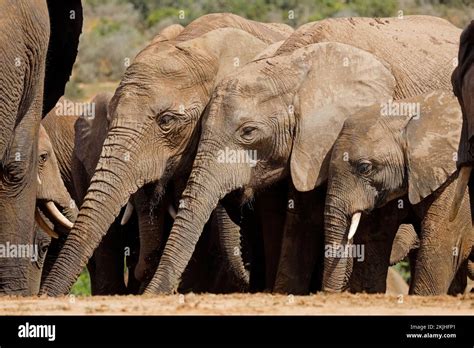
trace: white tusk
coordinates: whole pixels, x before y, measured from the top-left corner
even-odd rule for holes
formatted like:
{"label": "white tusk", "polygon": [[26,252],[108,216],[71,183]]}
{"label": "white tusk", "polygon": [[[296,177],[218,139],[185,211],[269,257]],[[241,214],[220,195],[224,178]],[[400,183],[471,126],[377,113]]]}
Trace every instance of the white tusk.
{"label": "white tusk", "polygon": [[63,226],[68,229],[72,229],[73,225],[73,223],[66,218],[58,209],[54,203],[53,201],[49,201],[45,204],[46,208],[53,217],[58,222]]}
{"label": "white tusk", "polygon": [[42,183],[41,179],[38,173],[37,175],[37,181],[38,185],[41,185]]}
{"label": "white tusk", "polygon": [[464,193],[469,181],[472,169],[472,167],[462,166],[460,170],[457,183],[451,208],[449,216],[449,221],[451,222],[455,219],[457,215],[464,196]]}
{"label": "white tusk", "polygon": [[126,206],[125,211],[123,215],[121,220],[121,224],[122,226],[126,224],[129,220],[132,215],[134,208],[133,206],[129,201]]}
{"label": "white tusk", "polygon": [[35,220],[40,228],[50,236],[55,239],[59,238],[58,234],[51,229],[43,219],[38,210],[37,208],[35,211]]}
{"label": "white tusk", "polygon": [[358,225],[360,221],[361,216],[361,212],[357,212],[352,216],[351,223],[348,236],[348,241],[352,239],[357,231]]}
{"label": "white tusk", "polygon": [[168,211],[170,215],[173,219],[173,220],[175,219],[177,214],[175,209],[174,208],[172,204],[170,204],[168,208]]}

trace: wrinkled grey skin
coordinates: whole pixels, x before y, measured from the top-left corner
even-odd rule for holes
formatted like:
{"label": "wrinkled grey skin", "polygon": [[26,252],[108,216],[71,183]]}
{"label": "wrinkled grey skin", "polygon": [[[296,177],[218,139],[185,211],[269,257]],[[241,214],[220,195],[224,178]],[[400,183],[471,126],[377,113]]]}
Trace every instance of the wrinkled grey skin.
{"label": "wrinkled grey skin", "polygon": [[[448,222],[448,213],[455,182],[452,177],[456,169],[453,155],[457,148],[461,125],[461,111],[456,101],[448,92],[437,91],[399,102],[421,104],[421,117],[381,115],[381,105],[376,105],[357,113],[347,120],[333,147],[329,169],[328,195],[325,211],[325,242],[331,245],[362,244],[371,249],[391,249],[395,233],[400,223],[405,222],[413,224],[418,235],[419,242],[410,290],[410,294],[425,295],[454,294],[464,291],[466,284],[467,260],[472,247],[473,231],[471,225],[468,198],[464,200],[457,218],[453,222]],[[371,286],[370,281],[374,274],[386,274],[390,260],[390,253],[386,252],[381,258],[367,253],[365,263],[353,262],[353,272],[357,274],[364,273],[368,276],[362,279],[369,284],[358,284],[365,290],[370,292],[385,291],[383,288]],[[324,289],[332,291],[341,291],[347,285],[348,275],[341,272],[337,265],[341,258],[333,257],[325,264]],[[357,232],[353,240],[347,241],[351,217],[358,212],[362,212],[362,219],[376,219],[380,225],[379,230]]]}
{"label": "wrinkled grey skin", "polygon": [[[66,2],[52,1],[21,1],[5,0],[0,3],[0,75],[4,82],[0,87],[0,166],[0,243],[21,245],[34,243],[34,219],[37,188],[37,160],[38,132],[41,118],[52,108],[63,93],[65,84],[69,78],[77,51],[78,40],[82,26],[82,10],[80,1],[76,0]],[[27,284],[33,270],[28,258],[1,258],[0,263],[0,294],[29,295],[33,293]],[[73,19],[69,11],[74,11]]]}
{"label": "wrinkled grey skin", "polygon": [[[58,101],[58,108],[54,108],[45,118],[42,122],[49,133],[53,145],[56,150],[60,171],[66,187],[75,201],[77,206],[81,205],[98,161],[103,143],[107,134],[109,123],[107,111],[108,104],[112,96],[112,93],[100,93],[88,103],[93,107],[94,115],[84,114],[61,114],[65,111],[69,112],[75,110],[67,109],[73,102],[62,98]],[[130,247],[130,258],[138,253],[138,245],[131,245],[133,240],[137,240],[135,223],[133,218],[127,226],[121,227],[118,220],[111,227],[108,236],[99,247],[88,265],[89,272],[91,279],[91,294],[96,295],[104,295],[134,293],[138,290],[131,290],[124,281],[124,259],[125,247]],[[52,240],[46,260],[46,268],[43,274],[43,279],[47,276],[59,253],[66,239],[66,235],[60,235],[60,238]],[[133,269],[128,283],[133,289]],[[129,259],[127,263],[128,267],[133,267],[133,262]],[[129,237],[132,241],[126,242]],[[61,102],[63,108],[59,107]]]}
{"label": "wrinkled grey skin", "polygon": [[[79,116],[75,115],[61,115],[57,113],[55,107],[46,115],[42,121],[42,125],[48,134],[57,159],[60,174],[67,191],[73,200],[77,209],[77,199],[72,178],[72,155],[74,144],[74,124]],[[59,238],[53,238],[49,245],[42,273],[42,282],[49,273],[66,239],[67,235],[63,234],[59,234]],[[64,97],[59,99],[58,103],[64,103]],[[71,221],[75,221],[77,217],[77,212],[75,217],[71,217]]]}
{"label": "wrinkled grey skin", "polygon": [[[40,125],[38,145],[38,171],[37,202],[36,207],[41,213],[44,220],[44,216],[50,219],[46,221],[55,221],[49,214],[48,210],[43,206],[47,202],[53,202],[60,210],[67,219],[73,222],[77,216],[78,210],[65,186],[60,173],[58,162],[52,143],[44,127]],[[51,241],[51,237],[41,227],[36,227],[34,234],[34,243],[38,249],[38,254],[37,259],[32,262],[32,270],[29,281],[30,283],[30,292],[37,293],[40,287],[40,282],[45,271],[48,272],[48,266],[47,255]],[[54,241],[58,237],[66,236],[69,230],[58,224],[47,223],[48,227],[57,235],[53,238]]]}
{"label": "wrinkled grey skin", "polygon": [[[291,181],[299,192],[310,191],[324,184],[327,177],[328,154],[347,114],[377,101],[387,100],[395,95],[406,96],[429,90],[449,80],[445,67],[452,57],[449,53],[455,50],[454,38],[460,31],[446,21],[420,16],[402,23],[393,19],[383,19],[384,25],[379,25],[381,20],[363,18],[355,19],[334,19],[313,23],[294,33],[281,47],[275,56],[248,64],[237,74],[227,77],[216,87],[209,109],[209,114],[204,120],[198,150],[188,184],[183,194],[184,206],[178,213],[159,267],[147,291],[168,293],[175,290],[178,279],[189,259],[203,225],[219,200],[234,190],[241,190],[244,204],[257,192],[291,176]],[[243,151],[255,150],[259,153],[257,165],[251,168],[244,163],[218,163],[217,152],[226,148]],[[454,41],[445,40],[442,47],[433,48],[430,42],[433,27],[445,28],[442,34]],[[420,62],[429,58],[430,62],[420,75]],[[423,46],[424,50],[413,49],[414,42]],[[352,44],[363,49],[367,56],[358,51]],[[407,65],[406,56],[414,58]],[[394,43],[397,47],[396,55],[392,49]],[[214,190],[206,190],[210,183]],[[178,247],[182,250],[178,255],[175,251]],[[375,36],[376,40],[366,40]]]}
{"label": "wrinkled grey skin", "polygon": [[[201,115],[204,111],[215,83],[228,73],[248,61],[269,43],[280,41],[284,38],[281,28],[276,31],[267,25],[245,20],[240,17],[228,14],[215,14],[202,17],[187,26],[175,40],[151,44],[140,53],[127,71],[109,106],[112,123],[93,178],[74,229],[67,242],[50,276],[44,284],[42,292],[53,295],[66,293],[111,223],[132,194],[148,183],[158,183],[157,196],[161,195],[175,172],[185,178],[195,151],[199,130],[197,126]],[[84,239],[92,242],[85,246]]]}
{"label": "wrinkled grey skin", "polygon": [[[191,249],[197,239],[205,221],[219,199],[228,193],[243,186],[242,195],[243,202],[252,197],[254,191],[263,189],[286,179],[289,175],[289,164],[302,153],[292,150],[292,146],[301,140],[295,135],[295,129],[302,120],[295,117],[299,108],[312,108],[307,103],[296,104],[294,101],[305,96],[317,83],[317,77],[327,73],[350,75],[355,77],[354,86],[369,86],[370,92],[364,88],[363,94],[387,93],[392,78],[386,69],[366,53],[346,45],[327,43],[312,45],[295,51],[291,56],[280,56],[247,64],[241,73],[229,76],[215,89],[208,116],[203,121],[203,130],[192,172],[183,196],[185,204],[179,212],[167,245],[170,251],[176,247],[174,243],[185,245]],[[171,292],[175,285],[176,275],[180,273],[181,267],[186,264],[189,250],[178,255],[171,253],[165,253],[155,276],[147,291]],[[245,163],[222,163],[218,158],[219,151],[226,148],[243,151],[257,150],[258,160],[255,167]],[[328,67],[327,64],[338,62],[346,55],[371,66],[370,70],[343,72],[334,67]],[[291,171],[294,183],[301,170]],[[335,93],[328,84],[322,93]],[[312,260],[307,260],[308,264],[314,262],[314,253],[309,249]],[[213,190],[205,190],[208,185],[203,183],[212,183]],[[313,58],[318,68],[310,69]],[[308,135],[319,134],[317,130],[310,130]],[[294,113],[286,105],[295,105]],[[325,103],[319,97],[315,103]],[[309,265],[305,271],[309,270],[310,278],[312,269]],[[299,204],[308,204],[302,201],[295,204],[298,209]],[[370,79],[371,83],[360,82],[365,79]],[[287,206],[287,201],[283,199],[283,205]],[[305,284],[306,292],[310,284]],[[258,105],[259,113],[254,112]],[[331,79],[325,76],[325,81]],[[354,107],[359,105],[357,100]]]}

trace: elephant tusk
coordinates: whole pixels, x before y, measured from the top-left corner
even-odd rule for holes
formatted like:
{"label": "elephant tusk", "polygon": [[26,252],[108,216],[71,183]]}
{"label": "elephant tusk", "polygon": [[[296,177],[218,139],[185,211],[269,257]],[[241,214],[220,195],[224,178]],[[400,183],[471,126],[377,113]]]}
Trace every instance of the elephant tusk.
{"label": "elephant tusk", "polygon": [[73,223],[62,214],[56,206],[53,201],[48,201],[45,205],[45,206],[47,210],[57,222],[58,222],[64,227],[68,229],[72,229],[73,227]]}
{"label": "elephant tusk", "polygon": [[174,208],[172,204],[170,204],[168,208],[168,211],[170,215],[173,219],[173,220],[175,219],[177,214],[175,209]]}
{"label": "elephant tusk", "polygon": [[120,225],[121,223],[122,227],[124,225],[128,222],[132,214],[134,209],[133,205],[129,202],[128,202],[126,206],[125,211],[122,217]]}
{"label": "elephant tusk", "polygon": [[45,205],[47,209],[54,219],[67,229],[72,229],[73,225],[73,223],[66,218],[58,209],[54,203],[53,201],[48,201]]}
{"label": "elephant tusk", "polygon": [[472,168],[473,167],[463,166],[460,170],[457,183],[451,208],[449,216],[449,221],[451,222],[455,219],[457,215],[464,196],[464,193],[469,181]]}
{"label": "elephant tusk", "polygon": [[348,236],[348,241],[352,239],[357,231],[358,225],[360,221],[361,216],[361,212],[357,212],[352,216],[351,223]]}
{"label": "elephant tusk", "polygon": [[43,219],[41,215],[40,214],[38,209],[36,209],[35,212],[35,220],[40,228],[45,232],[51,237],[57,239],[59,238],[58,234],[51,229]]}

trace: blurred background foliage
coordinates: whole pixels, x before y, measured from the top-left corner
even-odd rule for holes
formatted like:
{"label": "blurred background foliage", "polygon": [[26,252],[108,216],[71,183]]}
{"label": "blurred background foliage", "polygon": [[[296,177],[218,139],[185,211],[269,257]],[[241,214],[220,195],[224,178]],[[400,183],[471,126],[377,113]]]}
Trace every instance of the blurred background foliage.
{"label": "blurred background foliage", "polygon": [[67,94],[75,99],[86,98],[87,94],[80,91],[81,85],[109,81],[119,81],[129,62],[163,28],[175,22],[184,25],[205,14],[215,12],[230,12],[253,20],[285,23],[295,27],[308,22],[330,17],[364,16],[373,17],[396,16],[402,11],[404,15],[415,14],[423,14],[439,16],[447,19],[459,27],[464,27],[474,15],[474,0],[84,0],[85,21],[84,32],[81,39],[78,59],[73,80]]}
{"label": "blurred background foliage", "polygon": [[[162,29],[169,25],[176,23],[184,25],[205,14],[219,12],[230,12],[252,20],[285,23],[295,28],[305,23],[329,17],[346,17],[353,16],[382,17],[417,14],[441,16],[461,28],[467,25],[474,16],[474,0],[83,0],[85,20],[80,42],[79,53],[73,76],[66,89],[66,97],[75,100],[89,100],[96,94],[102,91],[114,91],[125,69],[139,51]],[[82,294],[90,293],[88,272],[84,271],[73,289],[73,293]],[[396,267],[407,280],[409,277],[408,263],[404,262]]]}

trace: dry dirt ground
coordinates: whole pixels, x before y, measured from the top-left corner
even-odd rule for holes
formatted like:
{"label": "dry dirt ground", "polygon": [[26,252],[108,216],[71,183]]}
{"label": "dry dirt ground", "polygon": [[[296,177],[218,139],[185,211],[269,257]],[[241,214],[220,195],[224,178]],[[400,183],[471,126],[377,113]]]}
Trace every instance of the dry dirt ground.
{"label": "dry dirt ground", "polygon": [[474,315],[474,293],[455,297],[448,296],[430,297],[406,296],[402,297],[383,295],[351,294],[319,294],[308,296],[291,296],[264,294],[234,294],[230,295],[194,294],[184,295],[154,296],[117,296],[44,298],[32,297],[25,298],[15,297],[0,297],[0,315],[145,315],[467,315]]}

